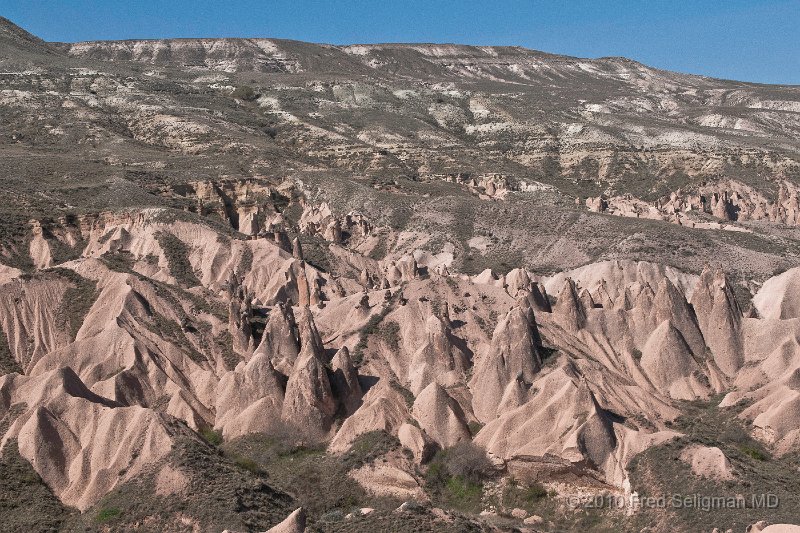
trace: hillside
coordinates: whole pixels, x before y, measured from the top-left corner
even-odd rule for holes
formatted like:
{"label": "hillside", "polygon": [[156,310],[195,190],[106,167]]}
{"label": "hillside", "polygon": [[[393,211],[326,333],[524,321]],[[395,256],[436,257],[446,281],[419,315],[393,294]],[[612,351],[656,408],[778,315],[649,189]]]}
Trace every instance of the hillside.
{"label": "hillside", "polygon": [[[0,473],[0,517],[12,530],[119,531],[535,531],[743,531],[752,524],[797,522],[800,455],[798,395],[800,304],[795,287],[800,274],[800,88],[743,83],[661,71],[623,58],[580,59],[519,48],[435,44],[327,45],[272,39],[219,39],[46,43],[0,18],[0,239]],[[782,505],[705,513],[641,506],[636,498],[670,493],[730,496],[776,493]],[[625,503],[591,509],[597,499]]]}

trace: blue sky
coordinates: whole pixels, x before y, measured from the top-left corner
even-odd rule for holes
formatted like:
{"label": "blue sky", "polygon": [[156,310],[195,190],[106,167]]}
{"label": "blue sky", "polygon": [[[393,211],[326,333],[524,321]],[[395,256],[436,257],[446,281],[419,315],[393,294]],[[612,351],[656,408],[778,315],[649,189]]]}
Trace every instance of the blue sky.
{"label": "blue sky", "polygon": [[275,37],[336,44],[384,42],[450,42],[487,45],[518,45],[543,51],[586,57],[625,56],[659,68],[755,82],[800,84],[800,0],[621,0],[613,1],[595,0],[507,0],[426,0],[343,0],[243,1],[203,0],[0,0],[0,14],[48,41],[71,41],[105,39],[186,37]]}

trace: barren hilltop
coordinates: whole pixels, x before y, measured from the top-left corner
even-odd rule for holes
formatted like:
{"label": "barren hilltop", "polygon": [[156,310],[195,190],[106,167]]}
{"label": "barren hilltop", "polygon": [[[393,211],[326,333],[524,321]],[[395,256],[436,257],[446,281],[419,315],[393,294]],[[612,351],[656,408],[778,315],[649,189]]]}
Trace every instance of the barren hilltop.
{"label": "barren hilltop", "polygon": [[[48,44],[0,17],[0,369],[0,524],[11,531],[554,531],[794,531],[800,508],[800,87],[761,85],[660,71],[623,58],[579,59],[513,47],[407,44],[333,46],[272,39],[196,39]],[[645,498],[674,495],[746,499],[748,506],[726,505],[707,513],[690,506],[641,504]],[[777,497],[777,508],[754,504],[751,494]]]}

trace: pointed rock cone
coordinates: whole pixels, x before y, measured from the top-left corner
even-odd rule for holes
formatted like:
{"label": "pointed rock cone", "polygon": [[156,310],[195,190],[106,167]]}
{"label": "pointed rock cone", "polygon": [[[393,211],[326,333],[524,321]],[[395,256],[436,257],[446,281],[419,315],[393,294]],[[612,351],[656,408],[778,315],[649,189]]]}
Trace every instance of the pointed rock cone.
{"label": "pointed rock cone", "polygon": [[701,274],[691,300],[702,333],[706,344],[710,349],[717,365],[723,373],[730,377],[734,376],[744,363],[743,348],[743,342],[741,332],[741,324],[742,314],[731,287],[723,271],[719,268],[714,272],[707,266]]}
{"label": "pointed rock cone", "polygon": [[521,376],[518,377],[509,382],[504,392],[497,409],[498,413],[503,413],[508,412],[524,404],[526,400],[527,388]]}
{"label": "pointed rock cone", "polygon": [[284,396],[282,385],[282,378],[275,369],[266,353],[256,353],[246,365],[240,364],[235,371],[226,373],[220,380],[217,386],[215,427],[221,429],[226,439],[234,438],[241,435],[257,432],[266,432],[280,418],[278,414],[281,410]]}
{"label": "pointed rock cone", "polygon": [[417,261],[412,255],[405,255],[396,264],[401,274],[401,280],[405,282],[411,281],[419,276]]}
{"label": "pointed rock cone", "polygon": [[302,247],[300,242],[299,237],[295,237],[292,242],[292,255],[297,259],[303,260],[303,254]]}
{"label": "pointed rock cone", "polygon": [[473,278],[473,282],[477,284],[485,284],[494,285],[497,280],[497,278],[491,269],[487,268],[479,274]]}
{"label": "pointed rock cone", "polygon": [[614,303],[614,309],[618,310],[627,311],[633,308],[633,298],[627,285],[624,290],[620,291]]}
{"label": "pointed rock cone", "polygon": [[270,312],[262,337],[261,342],[254,354],[264,353],[269,357],[277,371],[286,376],[290,374],[300,350],[299,341],[295,319],[291,306],[285,305],[281,303],[274,307]]}
{"label": "pointed rock cone", "polygon": [[412,409],[412,413],[414,417],[428,436],[443,448],[448,448],[463,440],[471,440],[471,435],[462,410],[458,403],[438,384],[434,382],[429,385],[417,396]]}
{"label": "pointed rock cone", "polygon": [[510,271],[506,276],[507,291],[510,296],[515,297],[519,291],[530,291],[532,284],[530,277],[525,269],[518,268]]}
{"label": "pointed rock cone", "polygon": [[640,312],[646,315],[650,313],[652,309],[655,293],[649,284],[645,283],[635,298],[633,306],[635,308]]}
{"label": "pointed rock cone", "polygon": [[432,315],[426,320],[427,340],[413,356],[408,375],[409,382],[411,391],[416,394],[433,382],[437,376],[453,370],[462,375],[466,370],[469,364],[467,356],[453,344],[449,327],[442,320]]}
{"label": "pointed rock cone", "polygon": [[276,245],[282,249],[289,252],[292,248],[288,236],[285,231],[279,230],[275,230],[273,233],[273,238]]}
{"label": "pointed rock cone", "polygon": [[694,311],[684,296],[666,276],[659,283],[654,299],[649,321],[653,329],[668,319],[679,331],[694,354],[698,356],[703,356],[705,351],[705,342],[696,319]]}
{"label": "pointed rock cone", "polygon": [[366,287],[371,286],[370,279],[370,277],[366,269],[362,269],[359,276],[359,282],[362,286]]}
{"label": "pointed rock cone", "polygon": [[297,267],[296,281],[298,297],[298,305],[302,307],[320,304],[322,297],[319,287],[318,278],[315,271],[311,270],[312,277],[308,277],[308,271],[305,262],[301,260]]}
{"label": "pointed rock cone", "polygon": [[473,407],[476,417],[483,422],[493,419],[498,415],[498,407],[511,380],[521,379],[526,384],[532,383],[535,375],[541,368],[541,358],[536,346],[536,340],[539,336],[532,310],[518,306],[513,308],[498,324],[493,335],[491,346],[479,360],[470,383],[470,388],[473,394]]}
{"label": "pointed rock cone", "polygon": [[532,283],[528,297],[532,310],[550,313],[552,310],[550,302],[548,298],[546,289],[541,283],[538,282]]}
{"label": "pointed rock cone", "polygon": [[570,332],[576,332],[584,327],[586,322],[586,312],[580,299],[577,293],[577,289],[574,282],[571,278],[567,278],[559,295],[555,306],[553,309],[553,314],[556,321],[561,327]]}
{"label": "pointed rock cone", "polygon": [[422,464],[432,457],[436,448],[434,444],[421,429],[409,423],[404,423],[398,430],[398,438],[402,446],[412,451],[416,464]]}
{"label": "pointed rock cone", "polygon": [[800,267],[795,267],[765,281],[752,300],[755,317],[762,317],[768,319],[783,319],[800,318]]}
{"label": "pointed rock cone", "polygon": [[299,318],[297,322],[298,326],[298,337],[300,342],[301,350],[309,344],[315,355],[322,360],[324,348],[322,341],[315,324],[312,313],[308,307],[302,307]]}
{"label": "pointed rock cone", "polygon": [[593,298],[594,302],[602,306],[603,309],[610,310],[614,308],[614,303],[609,293],[607,283],[604,278],[600,283]]}
{"label": "pointed rock cone", "polygon": [[297,509],[281,522],[264,533],[304,533],[306,530],[306,524],[307,520],[305,511],[302,507]]}
{"label": "pointed rock cone", "polygon": [[253,337],[251,325],[252,317],[252,310],[250,302],[251,297],[241,285],[233,286],[229,286],[229,293],[231,297],[229,305],[228,322],[228,326],[232,339],[233,346],[232,347],[235,353],[244,359],[249,359],[255,348],[255,341]]}
{"label": "pointed rock cone", "polygon": [[332,390],[334,395],[339,401],[341,407],[345,415],[349,416],[356,411],[362,402],[363,392],[360,386],[356,369],[352,363],[348,347],[344,346],[337,351],[331,362],[332,376],[330,381]]}
{"label": "pointed rock cone", "polygon": [[337,219],[333,219],[327,226],[324,233],[324,237],[327,241],[335,243],[342,243],[342,231],[341,222]]}
{"label": "pointed rock cone", "polygon": [[301,349],[288,380],[282,412],[283,420],[295,424],[311,434],[329,431],[337,407],[322,355],[322,344],[308,309],[304,309],[299,321]]}
{"label": "pointed rock cone", "polygon": [[648,340],[642,352],[641,365],[650,380],[659,392],[676,399],[685,400],[693,400],[707,397],[709,391],[707,378],[703,379],[702,371],[694,358],[691,350],[681,333],[673,325],[670,321],[666,320],[655,329]]}
{"label": "pointed rock cone", "polygon": [[587,289],[581,289],[579,297],[582,307],[586,310],[594,309],[595,303],[591,295]]}
{"label": "pointed rock cone", "polygon": [[298,306],[303,307],[310,305],[310,291],[308,279],[305,270],[305,264],[301,261],[298,270],[297,268],[296,280],[298,296]]}

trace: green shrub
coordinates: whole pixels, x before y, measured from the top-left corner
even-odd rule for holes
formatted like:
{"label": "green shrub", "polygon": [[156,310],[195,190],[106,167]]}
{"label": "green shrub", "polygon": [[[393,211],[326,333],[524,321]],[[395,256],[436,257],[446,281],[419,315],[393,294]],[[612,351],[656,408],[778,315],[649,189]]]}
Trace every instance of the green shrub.
{"label": "green shrub", "polygon": [[244,101],[253,101],[257,99],[260,95],[256,93],[253,87],[246,85],[240,86],[235,89],[232,94],[233,97]]}
{"label": "green shrub", "polygon": [[262,475],[264,471],[258,463],[251,459],[246,457],[240,456],[232,457],[233,461],[237,466],[254,474],[258,475]]}
{"label": "green shrub", "polygon": [[398,323],[393,321],[388,321],[383,326],[380,331],[381,338],[386,341],[387,345],[394,351],[398,351],[400,346],[400,327]]}
{"label": "green shrub", "polygon": [[473,482],[460,476],[452,476],[446,483],[443,495],[443,501],[453,508],[467,512],[480,512],[481,508],[481,501],[483,493],[483,484]]}
{"label": "green shrub", "polygon": [[765,453],[756,447],[749,445],[740,445],[740,451],[749,457],[758,461],[767,461],[770,457]]}
{"label": "green shrub", "polygon": [[106,523],[119,517],[123,513],[120,509],[116,507],[109,507],[107,508],[102,508],[98,513],[96,517],[97,522],[102,523]]}
{"label": "green shrub", "polygon": [[470,441],[463,441],[450,448],[438,452],[430,462],[425,473],[425,486],[434,501],[439,504],[465,512],[476,513],[480,512],[484,481],[494,473],[493,466],[486,455],[485,451]]}
{"label": "green shrub", "polygon": [[199,433],[202,438],[209,444],[213,446],[220,446],[223,442],[223,438],[221,432],[216,431],[211,428],[206,427],[200,429]]}
{"label": "green shrub", "polygon": [[481,423],[476,421],[471,421],[468,425],[470,432],[473,437],[485,426]]}
{"label": "green shrub", "polygon": [[410,409],[413,405],[415,401],[415,397],[413,393],[408,389],[394,379],[392,379],[389,384],[394,389],[398,392],[403,396],[407,406]]}

